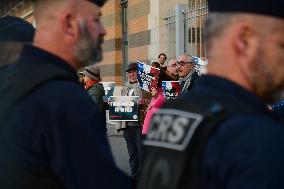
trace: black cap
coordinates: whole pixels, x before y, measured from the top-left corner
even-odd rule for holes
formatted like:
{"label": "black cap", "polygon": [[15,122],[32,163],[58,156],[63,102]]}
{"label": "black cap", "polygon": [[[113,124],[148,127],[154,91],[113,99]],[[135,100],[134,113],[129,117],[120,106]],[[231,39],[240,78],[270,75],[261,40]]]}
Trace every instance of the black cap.
{"label": "black cap", "polygon": [[236,12],[251,13],[260,14],[277,17],[284,18],[284,10],[283,12],[284,4],[284,0],[208,0],[209,6],[209,10],[212,12]]}
{"label": "black cap", "polygon": [[5,17],[1,17],[0,20],[0,42],[32,42],[33,40],[34,35],[35,31],[34,27],[29,23],[20,18],[16,17],[9,16]]}
{"label": "black cap", "polygon": [[129,63],[127,68],[126,71],[127,72],[131,71],[132,70],[137,70],[137,64],[135,63]]}
{"label": "black cap", "polygon": [[107,0],[89,0],[90,2],[94,3],[99,6],[102,7]]}

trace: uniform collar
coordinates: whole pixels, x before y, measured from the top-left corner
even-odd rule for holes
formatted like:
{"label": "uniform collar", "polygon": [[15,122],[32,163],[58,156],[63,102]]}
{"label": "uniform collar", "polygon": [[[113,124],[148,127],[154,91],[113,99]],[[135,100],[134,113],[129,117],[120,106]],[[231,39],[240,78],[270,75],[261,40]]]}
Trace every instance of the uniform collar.
{"label": "uniform collar", "polygon": [[52,64],[56,65],[69,72],[74,76],[75,77],[73,78],[78,80],[78,76],[75,69],[65,61],[59,57],[56,56],[44,50],[34,46],[30,44],[24,44],[23,49],[21,53],[20,57],[18,61],[19,64],[44,64],[49,63],[47,64]]}
{"label": "uniform collar", "polygon": [[[267,106],[263,103],[259,97],[244,88],[237,84],[233,82],[223,78],[215,76],[207,75],[203,75],[205,76],[201,76],[199,80],[198,79],[195,86],[195,90],[197,90],[197,92],[201,90],[206,93],[209,94],[216,95],[220,96],[221,99],[223,95],[225,97],[233,98],[237,101],[241,102],[249,106],[255,110],[257,110],[266,113],[270,113],[270,112]],[[203,90],[207,90],[207,92],[205,91]]]}

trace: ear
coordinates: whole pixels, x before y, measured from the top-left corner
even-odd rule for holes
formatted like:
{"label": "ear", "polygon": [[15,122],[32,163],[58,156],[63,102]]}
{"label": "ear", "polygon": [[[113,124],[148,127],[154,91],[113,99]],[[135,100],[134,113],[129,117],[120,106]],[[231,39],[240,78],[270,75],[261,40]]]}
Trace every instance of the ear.
{"label": "ear", "polygon": [[73,14],[65,13],[67,14],[63,14],[63,16],[61,20],[62,32],[63,30],[64,36],[68,39],[66,40],[76,41],[79,37],[80,33],[79,29],[79,25],[76,19]]}
{"label": "ear", "polygon": [[235,37],[234,35],[235,41],[235,49],[237,53],[238,59],[242,62],[250,62],[256,55],[259,43],[257,33],[254,28],[250,25],[245,23],[241,24],[240,24],[235,31]]}

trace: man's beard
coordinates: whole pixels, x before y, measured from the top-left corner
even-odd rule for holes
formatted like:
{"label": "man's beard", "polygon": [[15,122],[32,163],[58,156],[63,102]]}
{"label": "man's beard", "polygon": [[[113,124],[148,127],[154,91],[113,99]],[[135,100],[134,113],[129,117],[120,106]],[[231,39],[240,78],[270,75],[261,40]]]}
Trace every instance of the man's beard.
{"label": "man's beard", "polygon": [[102,54],[102,50],[100,44],[101,39],[99,37],[95,42],[91,35],[88,29],[84,23],[82,21],[79,26],[80,26],[80,39],[78,43],[75,47],[74,50],[74,54],[75,56],[78,60],[81,65],[81,66],[85,66],[90,65],[102,60],[103,56]]}
{"label": "man's beard", "polygon": [[265,50],[261,47],[259,47],[257,51],[256,55],[251,65],[250,70],[250,78],[251,82],[253,85],[253,92],[263,100],[264,102],[269,103],[275,102],[276,99],[278,99],[281,91],[276,85],[274,79],[274,75],[269,68],[269,64],[266,63],[270,60],[266,57],[266,55]]}

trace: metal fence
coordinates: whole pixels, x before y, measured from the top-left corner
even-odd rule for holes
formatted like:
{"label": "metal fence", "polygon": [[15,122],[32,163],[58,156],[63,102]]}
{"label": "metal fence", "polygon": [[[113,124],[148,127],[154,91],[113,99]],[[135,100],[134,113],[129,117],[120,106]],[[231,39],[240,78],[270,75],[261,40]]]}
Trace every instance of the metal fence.
{"label": "metal fence", "polygon": [[203,38],[204,32],[204,28],[203,26],[208,14],[208,5],[207,0],[201,0],[197,2],[184,5],[177,5],[176,7],[169,10],[166,18],[165,18],[167,27],[168,37],[169,57],[173,58],[183,53],[187,53],[194,56],[206,57],[206,53],[205,42]]}
{"label": "metal fence", "polygon": [[15,15],[15,11],[23,6],[24,2],[24,0],[1,0],[0,5],[0,16],[13,16]]}

